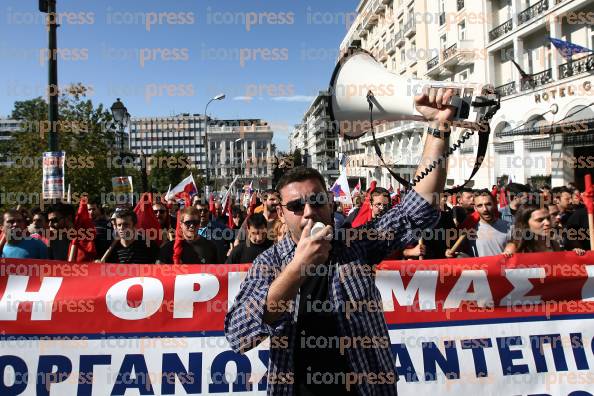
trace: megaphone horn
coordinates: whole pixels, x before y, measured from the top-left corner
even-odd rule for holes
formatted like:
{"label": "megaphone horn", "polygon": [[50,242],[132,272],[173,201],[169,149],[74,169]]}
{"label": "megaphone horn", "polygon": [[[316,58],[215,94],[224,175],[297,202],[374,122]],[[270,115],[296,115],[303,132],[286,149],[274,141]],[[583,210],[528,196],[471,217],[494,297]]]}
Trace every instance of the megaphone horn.
{"label": "megaphone horn", "polygon": [[448,105],[456,109],[452,125],[480,131],[482,124],[493,116],[499,107],[499,97],[491,84],[443,82],[404,78],[387,70],[367,51],[357,48],[350,48],[337,64],[333,73],[330,84],[329,114],[332,122],[344,138],[358,138],[378,124],[394,121],[425,121],[416,109],[414,98],[428,88],[452,88],[455,94]]}

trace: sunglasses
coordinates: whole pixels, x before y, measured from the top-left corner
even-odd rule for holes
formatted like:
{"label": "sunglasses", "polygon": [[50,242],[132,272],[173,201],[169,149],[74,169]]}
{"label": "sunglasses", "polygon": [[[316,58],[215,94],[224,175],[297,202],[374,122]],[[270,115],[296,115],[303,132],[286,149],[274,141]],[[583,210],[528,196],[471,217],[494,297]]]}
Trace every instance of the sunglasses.
{"label": "sunglasses", "polygon": [[61,221],[63,219],[59,217],[55,217],[53,218],[48,219],[48,223],[57,223]]}
{"label": "sunglasses", "polygon": [[199,212],[206,213],[204,212],[209,212],[209,209],[207,208],[197,208],[197,211]]}
{"label": "sunglasses", "polygon": [[317,209],[325,206],[329,203],[328,194],[312,194],[305,198],[301,198],[291,201],[290,201],[285,204],[280,204],[280,206],[286,207],[290,211],[294,213],[300,213],[304,211],[306,203],[308,204],[313,208]]}
{"label": "sunglasses", "polygon": [[200,223],[199,221],[193,220],[190,220],[188,221],[181,222],[188,228],[196,228]]}
{"label": "sunglasses", "polygon": [[167,211],[163,209],[157,209],[159,210],[154,210],[154,213],[166,213]]}

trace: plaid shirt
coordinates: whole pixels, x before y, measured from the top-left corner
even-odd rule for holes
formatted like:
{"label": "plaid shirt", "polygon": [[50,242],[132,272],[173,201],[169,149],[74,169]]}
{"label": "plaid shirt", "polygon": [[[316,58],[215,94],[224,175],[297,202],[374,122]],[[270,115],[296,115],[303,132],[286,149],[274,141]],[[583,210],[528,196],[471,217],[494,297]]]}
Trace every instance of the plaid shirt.
{"label": "plaid shirt", "polygon": [[[293,396],[295,392],[293,387],[294,375],[293,351],[299,339],[296,331],[299,295],[276,323],[269,325],[263,319],[268,289],[275,278],[294,257],[296,243],[288,236],[257,257],[249,271],[233,304],[225,318],[225,334],[234,352],[243,353],[253,348],[268,337],[289,342],[271,342],[267,395]],[[402,203],[394,207],[366,227],[365,235],[348,242],[342,238],[335,238],[329,260],[330,291],[329,296],[336,306],[374,301],[381,307],[381,296],[375,284],[375,271],[364,271],[363,268],[375,265],[393,251],[415,242],[419,234],[414,231],[432,227],[439,219],[439,212],[413,190],[406,197]],[[359,304],[354,312],[350,312],[349,319],[344,315],[337,315],[341,337],[381,337],[385,340],[389,340],[388,330],[382,309],[369,310],[367,305]],[[345,348],[351,372],[359,374],[364,378],[366,373],[392,373],[397,378],[394,358],[388,341],[387,347],[369,348]],[[368,381],[364,379],[355,385],[358,395],[397,395],[396,382],[389,384]]]}

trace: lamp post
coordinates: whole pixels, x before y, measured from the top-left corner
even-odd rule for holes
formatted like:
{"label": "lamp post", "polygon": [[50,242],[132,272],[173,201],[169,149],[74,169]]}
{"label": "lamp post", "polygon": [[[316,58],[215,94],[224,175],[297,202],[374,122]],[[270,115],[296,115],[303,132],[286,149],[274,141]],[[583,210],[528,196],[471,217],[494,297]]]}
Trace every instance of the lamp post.
{"label": "lamp post", "polygon": [[58,151],[58,120],[59,116],[58,107],[58,75],[57,52],[57,34],[58,20],[56,12],[56,0],[39,0],[39,11],[43,13],[47,13],[47,25],[49,38],[48,41],[48,47],[49,53],[48,58],[48,120],[50,124],[50,129],[48,138],[49,144],[49,151],[53,152]]}
{"label": "lamp post", "polygon": [[210,173],[209,151],[208,132],[208,120],[207,111],[208,107],[213,101],[217,100],[221,100],[225,99],[226,95],[224,94],[219,94],[208,101],[205,107],[204,117],[205,123],[204,127],[205,137],[206,152],[205,185],[205,193],[208,194],[208,190],[210,181],[209,173]]}
{"label": "lamp post", "polygon": [[111,111],[115,121],[118,125],[120,130],[120,150],[121,176],[125,176],[125,172],[123,160],[124,142],[124,131],[130,120],[130,115],[127,110],[127,109],[121,101],[119,97],[117,100],[111,107]]}

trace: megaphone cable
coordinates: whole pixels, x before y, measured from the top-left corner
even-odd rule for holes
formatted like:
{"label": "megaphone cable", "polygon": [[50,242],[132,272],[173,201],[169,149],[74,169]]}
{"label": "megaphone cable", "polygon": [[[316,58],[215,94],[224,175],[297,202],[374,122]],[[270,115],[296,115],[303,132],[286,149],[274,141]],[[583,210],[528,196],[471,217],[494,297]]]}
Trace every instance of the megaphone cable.
{"label": "megaphone cable", "polygon": [[[468,140],[473,135],[475,131],[470,129],[463,133],[461,137],[452,145],[447,149],[445,153],[420,172],[412,181],[408,181],[392,171],[384,159],[379,145],[376,140],[375,129],[373,119],[373,110],[374,106],[373,101],[374,95],[372,91],[368,91],[366,98],[369,105],[369,115],[371,132],[375,151],[383,165],[394,178],[408,190],[412,188],[439,166]],[[485,138],[481,137],[479,144],[479,149],[477,153],[477,158],[471,176],[462,185],[449,189],[444,190],[444,192],[452,193],[456,193],[469,183],[480,167],[483,161],[490,130],[488,122],[486,124]]]}

